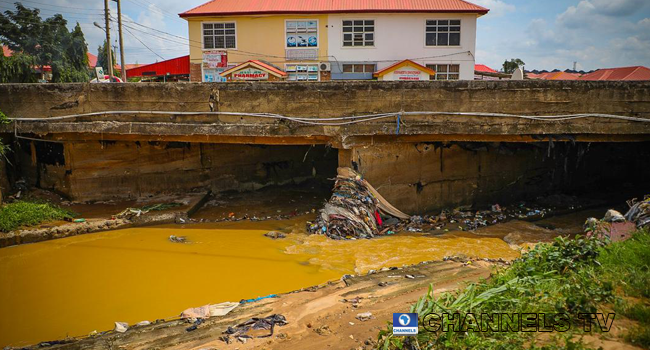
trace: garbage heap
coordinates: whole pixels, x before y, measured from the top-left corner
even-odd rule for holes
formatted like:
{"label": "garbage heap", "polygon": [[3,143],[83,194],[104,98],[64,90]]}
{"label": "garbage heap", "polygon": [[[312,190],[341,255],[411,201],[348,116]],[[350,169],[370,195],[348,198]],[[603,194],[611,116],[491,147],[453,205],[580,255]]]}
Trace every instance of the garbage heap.
{"label": "garbage heap", "polygon": [[588,218],[583,226],[588,236],[607,237],[614,241],[628,239],[635,230],[643,228],[650,228],[650,195],[646,195],[643,201],[637,201],[635,198],[627,202],[630,208],[625,215],[613,209],[608,210],[602,219]]}
{"label": "garbage heap", "polygon": [[307,222],[307,231],[314,234],[323,234],[334,239],[346,239],[369,238],[396,232],[396,227],[404,220],[408,220],[409,216],[395,208],[389,203],[359,174],[350,168],[337,168],[338,173],[331,198],[319,212],[317,219],[313,222]]}
{"label": "garbage heap", "polygon": [[634,199],[628,202],[630,208],[624,216],[626,220],[635,224],[637,228],[650,228],[650,195],[646,195],[643,201],[638,201],[638,202]]}

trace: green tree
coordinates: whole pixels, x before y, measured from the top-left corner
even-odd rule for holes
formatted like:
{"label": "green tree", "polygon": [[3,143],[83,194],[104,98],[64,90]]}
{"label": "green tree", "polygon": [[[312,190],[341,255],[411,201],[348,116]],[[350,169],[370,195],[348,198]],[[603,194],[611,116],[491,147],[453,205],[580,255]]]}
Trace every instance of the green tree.
{"label": "green tree", "polygon": [[[98,47],[97,62],[97,66],[101,66],[103,69],[105,74],[108,74],[109,70],[108,71],[108,66],[107,51],[106,46],[107,44],[105,39],[102,45]],[[116,66],[116,62],[115,53],[113,49],[111,47],[111,55],[113,66],[113,71],[115,72],[117,71]]]}
{"label": "green tree", "polygon": [[[33,58],[33,66],[41,67],[48,66],[52,67],[53,82],[62,82],[88,81],[89,77],[87,62],[87,47],[81,28],[78,23],[72,31],[67,30],[67,21],[59,13],[42,21],[39,9],[30,9],[17,2],[15,11],[6,11],[0,14],[0,42],[6,45],[17,54],[21,53]],[[0,75],[10,76],[3,79],[15,82],[32,82],[24,77],[21,63],[30,60],[22,57],[14,62],[5,62],[9,70],[2,70],[4,66],[0,66]]]}
{"label": "green tree", "polygon": [[516,59],[506,60],[503,64],[503,71],[508,74],[513,74],[516,69],[525,65],[525,64],[521,59],[517,58]]}
{"label": "green tree", "polygon": [[37,78],[34,69],[36,62],[33,56],[19,52],[11,55],[13,56],[5,57],[4,55],[0,55],[0,83],[33,83],[37,82]]}

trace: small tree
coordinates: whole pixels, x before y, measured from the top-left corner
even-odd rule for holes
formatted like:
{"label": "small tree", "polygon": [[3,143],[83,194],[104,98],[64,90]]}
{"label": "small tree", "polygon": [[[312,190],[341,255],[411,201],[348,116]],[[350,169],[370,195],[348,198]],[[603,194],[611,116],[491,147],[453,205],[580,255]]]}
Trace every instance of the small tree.
{"label": "small tree", "polygon": [[521,59],[517,58],[516,59],[506,60],[503,64],[503,69],[504,73],[511,74],[518,68],[525,65],[525,64]]}
{"label": "small tree", "polygon": [[[104,45],[102,45],[98,47],[97,62],[97,66],[101,66],[104,70],[105,74],[108,74],[109,70],[108,69],[108,61],[106,51],[106,47],[107,43],[105,39],[103,44]],[[113,71],[115,72],[117,71],[116,67],[116,63],[115,54],[112,48],[111,49],[111,55],[113,66]]]}

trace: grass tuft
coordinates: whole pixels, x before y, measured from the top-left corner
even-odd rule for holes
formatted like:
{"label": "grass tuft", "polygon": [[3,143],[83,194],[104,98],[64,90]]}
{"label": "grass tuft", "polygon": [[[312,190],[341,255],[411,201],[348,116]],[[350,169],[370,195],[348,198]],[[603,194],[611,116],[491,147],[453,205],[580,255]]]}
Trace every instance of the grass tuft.
{"label": "grass tuft", "polygon": [[53,204],[47,202],[31,200],[24,200],[22,201],[17,201],[0,206],[0,232],[7,232],[13,231],[21,227],[37,225],[43,222],[58,220],[75,217],[75,213],[71,212]]}

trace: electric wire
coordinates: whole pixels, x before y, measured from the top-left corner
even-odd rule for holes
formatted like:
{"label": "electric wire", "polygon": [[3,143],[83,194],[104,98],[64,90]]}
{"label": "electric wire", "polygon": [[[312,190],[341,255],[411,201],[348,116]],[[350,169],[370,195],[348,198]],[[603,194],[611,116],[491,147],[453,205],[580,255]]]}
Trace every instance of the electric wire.
{"label": "electric wire", "polygon": [[[278,114],[266,113],[226,112],[186,112],[164,111],[105,111],[44,118],[8,118],[18,122],[50,122],[84,117],[118,115],[134,114],[145,115],[221,115],[264,118],[292,121],[303,124],[327,126],[341,126],[397,117],[403,118],[409,116],[423,116],[427,115],[450,116],[485,117],[494,118],[516,118],[535,121],[554,122],[567,121],[585,118],[592,118],[622,120],[636,122],[650,122],[650,119],[619,115],[595,113],[587,113],[560,115],[550,115],[542,116],[507,114],[503,113],[469,112],[420,111],[398,112],[326,118],[310,117],[291,117]],[[184,123],[170,123],[174,125],[210,125],[203,123],[188,124]]]}

